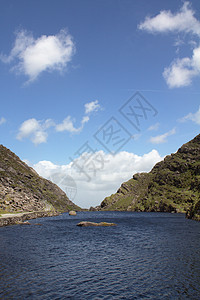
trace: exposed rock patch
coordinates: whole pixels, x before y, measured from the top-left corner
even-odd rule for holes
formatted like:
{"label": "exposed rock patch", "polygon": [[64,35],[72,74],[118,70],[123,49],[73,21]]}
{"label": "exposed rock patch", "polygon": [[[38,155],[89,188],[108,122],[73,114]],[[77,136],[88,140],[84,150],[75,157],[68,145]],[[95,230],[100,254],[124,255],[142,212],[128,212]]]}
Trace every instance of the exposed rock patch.
{"label": "exposed rock patch", "polygon": [[50,181],[45,179],[38,175],[36,171],[31,168],[25,163],[19,159],[20,158],[4,146],[0,145],[0,212],[14,212],[19,211],[24,212],[37,211],[41,212],[42,211],[46,212],[51,211],[53,212],[58,211],[80,210],[80,208],[70,201],[66,195],[58,186],[54,184]]}

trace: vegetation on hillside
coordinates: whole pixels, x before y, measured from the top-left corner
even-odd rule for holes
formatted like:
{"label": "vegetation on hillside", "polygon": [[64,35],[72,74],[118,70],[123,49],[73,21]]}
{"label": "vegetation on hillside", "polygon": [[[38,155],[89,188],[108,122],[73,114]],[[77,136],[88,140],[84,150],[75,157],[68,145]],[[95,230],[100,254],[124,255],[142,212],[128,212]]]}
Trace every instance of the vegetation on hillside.
{"label": "vegetation on hillside", "polygon": [[148,173],[135,174],[132,179],[122,184],[117,193],[105,198],[98,209],[105,210],[119,210],[142,211],[180,212],[187,212],[187,216],[193,218],[198,219],[200,215],[200,134],[191,141],[185,144],[174,154],[168,156],[162,161],[156,164],[152,170]]}

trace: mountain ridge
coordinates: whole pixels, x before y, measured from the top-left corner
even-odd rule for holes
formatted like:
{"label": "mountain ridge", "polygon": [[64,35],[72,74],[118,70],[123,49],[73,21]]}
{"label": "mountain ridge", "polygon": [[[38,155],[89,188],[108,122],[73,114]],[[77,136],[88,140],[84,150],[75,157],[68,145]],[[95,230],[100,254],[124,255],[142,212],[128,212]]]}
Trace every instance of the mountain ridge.
{"label": "mountain ridge", "polygon": [[133,178],[122,184],[115,194],[105,198],[97,209],[102,210],[114,210],[147,211],[176,212],[180,212],[187,213],[187,217],[195,219],[200,219],[198,215],[200,215],[200,134],[193,139],[180,147],[176,153],[166,156],[163,161],[157,163],[149,173],[138,173],[133,175]]}
{"label": "mountain ridge", "polygon": [[31,212],[35,211],[46,212],[62,212],[72,210],[80,210],[80,208],[71,201],[69,199],[65,193],[55,184],[50,181],[39,176],[36,171],[24,162],[14,153],[3,145],[0,145],[0,213],[7,212]]}

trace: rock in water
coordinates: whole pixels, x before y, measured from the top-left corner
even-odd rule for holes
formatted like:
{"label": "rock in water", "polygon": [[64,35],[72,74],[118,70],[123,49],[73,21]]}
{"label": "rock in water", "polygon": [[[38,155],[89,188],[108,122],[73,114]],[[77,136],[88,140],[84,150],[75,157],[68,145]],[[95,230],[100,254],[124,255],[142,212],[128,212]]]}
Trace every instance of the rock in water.
{"label": "rock in water", "polygon": [[79,223],[76,225],[81,227],[96,226],[116,226],[116,224],[114,223],[102,222],[98,223],[86,221],[83,221]]}
{"label": "rock in water", "polygon": [[69,215],[74,216],[76,216],[77,212],[76,214],[76,211],[69,211]]}
{"label": "rock in water", "polygon": [[25,222],[19,222],[18,225],[30,225],[32,224],[28,221],[23,221]]}

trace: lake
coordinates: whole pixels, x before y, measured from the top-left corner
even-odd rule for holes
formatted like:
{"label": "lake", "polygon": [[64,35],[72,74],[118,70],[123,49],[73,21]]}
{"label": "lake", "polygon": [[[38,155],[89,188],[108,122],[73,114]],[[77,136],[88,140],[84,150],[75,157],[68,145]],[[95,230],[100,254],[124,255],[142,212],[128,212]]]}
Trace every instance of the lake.
{"label": "lake", "polygon": [[[79,212],[76,217],[70,216],[66,213],[60,216],[30,220],[31,224],[41,223],[41,225],[30,226],[20,225],[0,228],[0,299],[143,299],[200,299],[200,223],[191,220],[187,220],[183,214],[126,212]],[[77,227],[77,223],[85,220],[96,222],[104,221],[117,223],[117,226],[109,227]]]}

